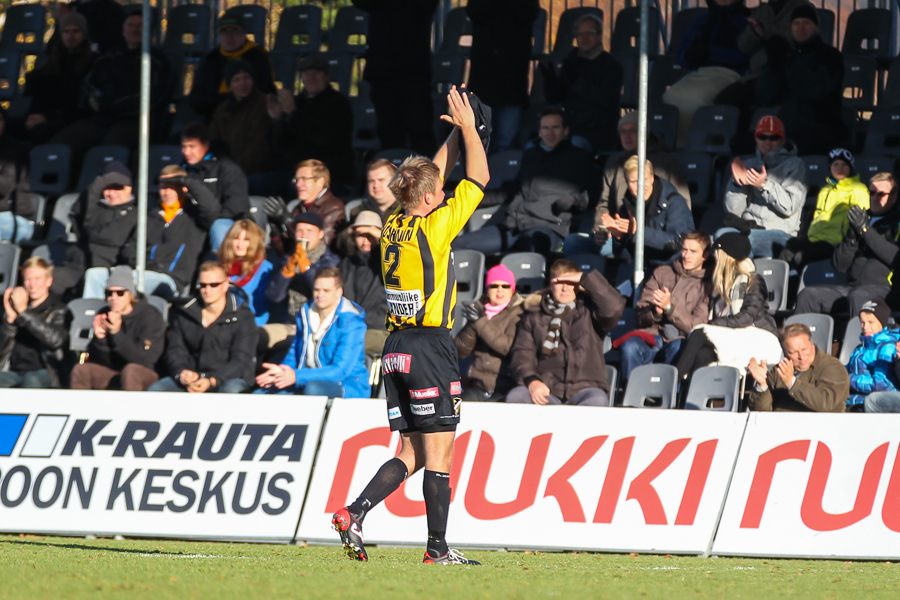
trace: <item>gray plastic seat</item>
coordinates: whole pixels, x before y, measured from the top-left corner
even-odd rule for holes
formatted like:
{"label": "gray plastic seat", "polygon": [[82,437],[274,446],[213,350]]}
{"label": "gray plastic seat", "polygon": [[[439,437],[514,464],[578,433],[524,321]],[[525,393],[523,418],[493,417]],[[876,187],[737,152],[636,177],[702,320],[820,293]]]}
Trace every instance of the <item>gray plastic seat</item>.
{"label": "gray plastic seat", "polygon": [[825,285],[829,286],[846,285],[848,282],[847,274],[837,271],[833,266],[830,260],[823,260],[810,263],[804,267],[798,289],[798,293],[806,287]]}
{"label": "gray plastic seat", "polygon": [[485,257],[483,253],[473,250],[458,250],[454,253],[454,265],[457,282],[457,302],[467,302],[479,299],[482,295],[484,290],[485,264]]}
{"label": "gray plastic seat", "polygon": [[731,156],[730,141],[737,132],[739,120],[739,109],[733,106],[719,105],[700,107],[694,115],[686,148],[687,150],[705,152],[713,154],[727,156]]}
{"label": "gray plastic seat", "polygon": [[696,370],[691,378],[690,387],[685,403],[685,409],[693,410],[738,411],[741,375],[740,370],[730,366],[719,365],[717,366],[707,366]]}
{"label": "gray plastic seat", "polygon": [[545,287],[546,267],[546,260],[542,254],[525,252],[507,254],[500,262],[513,272],[516,279],[517,291],[522,295],[537,291]]}
{"label": "gray plastic seat", "polygon": [[829,315],[814,313],[801,313],[792,316],[785,320],[785,326],[795,323],[801,323],[807,325],[811,332],[813,341],[819,350],[827,354],[831,354],[831,350],[834,330],[834,319]]}
{"label": "gray plastic seat", "polygon": [[160,312],[164,321],[168,322],[169,303],[163,298],[159,296],[149,294],[145,296],[145,301]]}
{"label": "gray plastic seat", "polygon": [[756,271],[765,281],[768,292],[768,313],[773,314],[779,311],[785,310],[787,305],[787,292],[790,266],[786,261],[768,258],[759,258],[754,260]]}
{"label": "gray plastic seat", "polygon": [[501,208],[501,204],[489,207],[476,209],[466,224],[464,231],[467,232],[472,232],[477,231],[487,224],[494,215]]}
{"label": "gray plastic seat", "polygon": [[163,49],[177,51],[189,56],[200,56],[210,51],[212,47],[212,17],[210,7],[202,4],[185,4],[172,7],[167,11],[167,26]]}
{"label": "gray plastic seat", "polygon": [[507,150],[491,155],[488,160],[489,171],[491,178],[485,189],[496,189],[501,187],[503,183],[514,180],[517,176],[521,167],[521,163],[523,155],[523,151],[519,150]]}
{"label": "gray plastic seat", "polygon": [[33,147],[29,152],[30,162],[29,181],[31,191],[52,196],[58,196],[68,191],[71,163],[71,149],[68,145],[54,144],[46,144]]}
{"label": "gray plastic seat", "polygon": [[128,147],[120,145],[99,145],[91,148],[85,155],[76,189],[79,193],[87,188],[95,180],[98,175],[101,175],[108,164],[114,161],[119,161],[126,165],[128,164],[130,153]]}
{"label": "gray plastic seat", "polygon": [[89,298],[79,298],[69,301],[68,307],[72,315],[69,332],[69,349],[75,352],[86,352],[89,343],[93,336],[93,319],[106,304],[105,299]]}
{"label": "gray plastic seat", "polygon": [[674,408],[676,398],[678,373],[675,366],[664,364],[650,364],[640,366],[633,370],[628,381],[623,402],[623,407],[648,408],[661,408],[665,409]]}
{"label": "gray plastic seat", "polygon": [[249,202],[250,206],[249,213],[250,218],[262,229],[265,234],[267,242],[270,234],[270,228],[267,216],[264,210],[264,205],[267,199],[266,197],[260,196],[249,196]]}
{"label": "gray plastic seat", "polygon": [[310,53],[320,51],[323,39],[322,28],[322,8],[313,4],[302,4],[304,5],[286,7],[280,18],[273,49],[293,52],[297,54]]}
{"label": "gray plastic seat", "polygon": [[366,37],[368,33],[368,13],[354,6],[343,6],[337,10],[334,22],[328,34],[328,42],[329,50],[350,53],[358,56],[364,54],[367,48],[367,43],[350,42],[354,36],[361,37]]}
{"label": "gray plastic seat", "polygon": [[17,245],[6,242],[0,243],[0,295],[9,287],[15,286],[21,249]]}
{"label": "gray plastic seat", "polygon": [[4,12],[4,24],[0,38],[0,50],[13,50],[27,54],[40,54],[44,49],[44,40],[46,29],[46,8],[37,2],[24,4],[9,5]]}
{"label": "gray plastic seat", "polygon": [[608,395],[609,397],[609,407],[615,406],[615,401],[617,393],[618,375],[618,371],[616,367],[606,364],[606,374],[610,390]]}
{"label": "gray plastic seat", "polygon": [[862,331],[860,321],[858,317],[852,317],[847,323],[841,346],[839,357],[840,362],[847,366],[853,352],[860,344],[860,338]]}

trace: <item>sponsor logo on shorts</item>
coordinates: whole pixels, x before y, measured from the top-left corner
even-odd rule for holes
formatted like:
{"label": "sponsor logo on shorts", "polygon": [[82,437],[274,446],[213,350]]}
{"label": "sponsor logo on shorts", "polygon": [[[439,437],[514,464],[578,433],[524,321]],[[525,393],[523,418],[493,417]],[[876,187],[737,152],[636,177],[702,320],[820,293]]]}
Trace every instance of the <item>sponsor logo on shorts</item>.
{"label": "sponsor logo on shorts", "polygon": [[454,395],[458,395],[462,393],[462,387],[460,381],[450,382],[450,393]]}
{"label": "sponsor logo on shorts", "polygon": [[382,366],[384,374],[396,372],[406,373],[410,373],[411,361],[411,355],[399,353],[386,354],[382,359]]}
{"label": "sponsor logo on shorts", "polygon": [[416,390],[410,390],[410,397],[413,399],[424,399],[438,397],[439,395],[439,390],[436,386],[431,388]]}
{"label": "sponsor logo on shorts", "polygon": [[428,404],[419,405],[411,404],[410,406],[412,413],[419,416],[435,414],[435,410],[433,402]]}
{"label": "sponsor logo on shorts", "polygon": [[393,419],[400,418],[401,414],[399,407],[394,407],[389,409],[388,414],[389,419]]}

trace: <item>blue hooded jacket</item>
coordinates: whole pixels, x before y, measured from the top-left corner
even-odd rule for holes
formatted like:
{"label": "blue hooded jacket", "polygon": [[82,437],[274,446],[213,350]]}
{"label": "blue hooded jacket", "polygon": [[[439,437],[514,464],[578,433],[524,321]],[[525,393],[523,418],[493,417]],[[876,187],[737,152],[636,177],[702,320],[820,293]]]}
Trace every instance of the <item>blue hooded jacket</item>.
{"label": "blue hooded jacket", "polygon": [[369,398],[371,393],[365,359],[365,339],[366,327],[364,310],[350,300],[342,297],[330,327],[318,343],[316,354],[317,367],[313,368],[306,366],[306,360],[308,344],[313,343],[309,325],[309,313],[314,301],[306,302],[297,316],[297,333],[289,351],[282,364],[295,370],[296,378],[296,387],[301,388],[310,381],[321,380],[340,382],[344,388],[344,398]]}
{"label": "blue hooded jacket", "polygon": [[866,397],[869,393],[885,391],[898,391],[898,386],[893,373],[893,361],[897,354],[896,345],[900,338],[900,332],[885,328],[881,331],[871,336],[860,336],[861,343],[853,352],[847,366],[850,377],[850,395],[847,402],[848,407],[864,403]]}
{"label": "blue hooded jacket", "polygon": [[[259,266],[254,275],[248,283],[241,287],[247,296],[248,303],[248,307],[255,316],[255,321],[258,327],[267,324],[269,319],[269,306],[270,302],[265,292],[272,275],[273,269],[272,263],[265,259]],[[230,281],[235,285],[241,277],[240,275],[229,276]]]}

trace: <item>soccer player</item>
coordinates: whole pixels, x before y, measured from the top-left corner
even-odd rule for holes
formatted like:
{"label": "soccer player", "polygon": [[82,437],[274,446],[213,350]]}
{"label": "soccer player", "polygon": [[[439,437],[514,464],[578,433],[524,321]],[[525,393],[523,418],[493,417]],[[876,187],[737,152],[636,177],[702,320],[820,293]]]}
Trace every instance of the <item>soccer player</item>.
{"label": "soccer player", "polygon": [[[409,157],[400,167],[388,186],[403,208],[390,217],[383,228],[381,240],[382,267],[387,297],[389,334],[383,350],[383,367],[388,403],[388,417],[392,431],[400,431],[402,443],[400,454],[383,465],[355,502],[335,513],[332,520],[351,559],[367,561],[361,529],[366,513],[392,493],[411,474],[424,467],[423,491],[426,505],[428,529],[427,549],[422,562],[437,564],[479,564],[448,548],[445,537],[450,496],[450,474],[454,441],[459,415],[461,389],[456,348],[450,337],[457,291],[450,245],[480,203],[489,177],[486,154],[476,126],[476,119],[467,95],[453,87],[448,97],[450,115],[440,117],[456,127],[433,161],[420,157]],[[454,197],[444,202],[443,179],[456,164],[461,136],[465,149],[466,178],[456,188]]]}

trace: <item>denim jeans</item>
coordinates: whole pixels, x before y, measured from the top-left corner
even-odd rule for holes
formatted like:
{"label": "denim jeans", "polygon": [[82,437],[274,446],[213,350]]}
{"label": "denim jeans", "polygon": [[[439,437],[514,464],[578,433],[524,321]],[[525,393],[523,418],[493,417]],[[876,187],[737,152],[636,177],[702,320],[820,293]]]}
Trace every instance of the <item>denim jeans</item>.
{"label": "denim jeans", "polygon": [[864,406],[867,413],[900,413],[900,392],[873,392],[868,395],[865,400]]}
{"label": "denim jeans", "polygon": [[674,364],[682,345],[683,338],[677,338],[664,344],[661,336],[656,335],[656,346],[650,346],[642,339],[638,337],[631,337],[620,347],[621,355],[621,372],[623,381],[627,381],[632,371],[639,366],[659,362],[667,364]]}
{"label": "denim jeans", "polygon": [[[179,286],[170,276],[164,273],[145,271],[144,276],[146,293],[162,297],[171,300],[181,294]],[[109,278],[109,269],[102,267],[89,268],[85,273],[85,280],[83,298],[105,298],[105,291]],[[132,275],[137,286],[137,271]]]}
{"label": "denim jeans", "polygon": [[[217,388],[209,390],[210,392],[225,393],[244,393],[249,391],[249,385],[242,379],[232,379],[221,383]],[[185,392],[186,388],[182,385],[173,377],[167,377],[160,380],[149,387],[147,391],[162,392]]]}
{"label": "denim jeans", "polygon": [[261,394],[292,394],[314,396],[326,396],[330,398],[344,398],[344,389],[342,384],[338,382],[323,380],[311,380],[302,387],[292,386],[283,389],[279,389],[274,387],[257,389],[254,393]]}
{"label": "denim jeans", "polygon": [[25,388],[51,388],[51,382],[50,375],[46,369],[41,369],[36,371],[26,372],[0,371],[0,388],[14,388],[18,387]]}
{"label": "denim jeans", "polygon": [[[0,241],[10,241],[17,243],[24,239],[30,239],[34,231],[34,223],[9,211],[0,212]],[[15,240],[12,239],[15,232]]]}
{"label": "denim jeans", "polygon": [[230,229],[234,225],[234,220],[222,218],[219,218],[214,221],[209,230],[209,237],[210,249],[212,252],[216,252]]}

